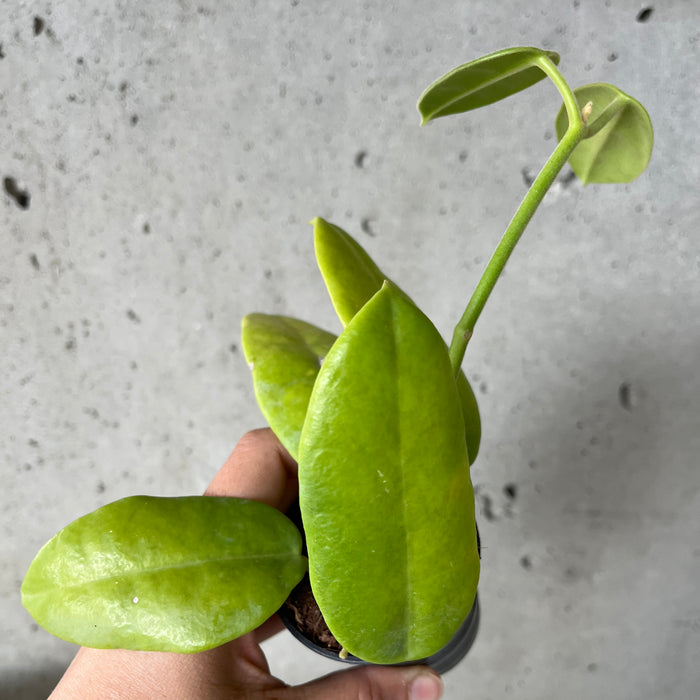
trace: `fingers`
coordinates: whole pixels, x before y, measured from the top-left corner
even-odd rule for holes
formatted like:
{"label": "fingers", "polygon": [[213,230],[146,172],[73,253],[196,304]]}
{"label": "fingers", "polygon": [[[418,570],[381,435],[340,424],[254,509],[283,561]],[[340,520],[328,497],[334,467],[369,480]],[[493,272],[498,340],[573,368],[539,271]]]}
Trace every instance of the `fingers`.
{"label": "fingers", "polygon": [[233,496],[256,500],[275,507],[284,512],[290,505],[298,493],[297,466],[295,462],[270,429],[260,429],[246,433],[241,439],[224,465],[216,475],[204,493],[209,496]]}
{"label": "fingers", "polygon": [[376,700],[437,700],[441,697],[443,688],[441,678],[426,666],[401,667],[361,666],[351,670],[334,673],[304,685],[282,689],[275,689],[273,697],[288,700],[363,700],[369,698]]}

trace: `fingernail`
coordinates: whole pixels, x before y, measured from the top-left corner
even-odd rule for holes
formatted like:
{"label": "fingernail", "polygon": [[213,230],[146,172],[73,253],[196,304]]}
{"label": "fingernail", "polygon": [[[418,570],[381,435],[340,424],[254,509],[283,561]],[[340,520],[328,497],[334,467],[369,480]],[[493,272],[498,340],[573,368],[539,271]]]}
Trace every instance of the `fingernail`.
{"label": "fingernail", "polygon": [[409,700],[437,700],[442,696],[443,688],[442,682],[439,676],[427,670],[422,672],[409,684]]}

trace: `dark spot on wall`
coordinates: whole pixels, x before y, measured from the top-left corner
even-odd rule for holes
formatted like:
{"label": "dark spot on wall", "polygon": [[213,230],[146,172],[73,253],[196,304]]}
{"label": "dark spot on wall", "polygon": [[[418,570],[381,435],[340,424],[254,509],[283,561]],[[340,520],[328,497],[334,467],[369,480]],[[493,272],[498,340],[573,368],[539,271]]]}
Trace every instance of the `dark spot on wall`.
{"label": "dark spot on wall", "polygon": [[99,481],[96,487],[96,491],[99,495],[100,494],[104,493],[106,489],[106,485],[103,481]]}
{"label": "dark spot on wall", "polygon": [[521,171],[522,178],[525,185],[529,187],[534,183],[535,177],[529,167],[524,167]]}
{"label": "dark spot on wall", "polygon": [[132,321],[135,323],[141,323],[141,319],[137,313],[133,310],[132,309],[128,309],[126,313],[127,317]]}
{"label": "dark spot on wall", "polygon": [[598,667],[598,666],[596,663],[592,662],[587,665],[587,668],[588,672],[593,672],[597,671]]}
{"label": "dark spot on wall", "polygon": [[368,154],[366,150],[361,150],[356,153],[354,160],[355,167],[362,169],[365,165],[367,158]]}
{"label": "dark spot on wall", "polygon": [[75,338],[69,338],[65,343],[65,349],[70,352],[76,349],[76,342]]}
{"label": "dark spot on wall", "polygon": [[79,65],[83,65],[84,63],[84,58],[82,57],[77,57],[76,62]]}
{"label": "dark spot on wall", "polygon": [[468,151],[464,150],[460,152],[458,156],[459,162],[463,163],[467,160],[468,156]]}
{"label": "dark spot on wall", "polygon": [[479,385],[479,390],[482,394],[486,394],[488,390],[488,386],[486,382],[481,382]]}
{"label": "dark spot on wall", "polygon": [[138,115],[136,114],[132,114],[130,118],[130,122],[132,126],[134,126],[138,123],[139,119]]}
{"label": "dark spot on wall", "polygon": [[372,237],[377,236],[373,229],[372,224],[372,220],[368,218],[363,218],[360,223],[361,229],[363,232]]}
{"label": "dark spot on wall", "polygon": [[569,565],[564,571],[564,576],[567,582],[575,582],[579,577],[578,572],[575,567]]}
{"label": "dark spot on wall", "polygon": [[527,555],[525,555],[520,558],[520,564],[524,570],[530,570],[532,566],[531,558]]}
{"label": "dark spot on wall", "polygon": [[148,222],[144,222],[143,226],[142,227],[142,232],[146,235],[150,234],[151,230],[150,224]]}
{"label": "dark spot on wall", "polygon": [[31,265],[37,270],[40,270],[40,264],[36,254],[32,253],[29,257]]}
{"label": "dark spot on wall", "polygon": [[653,11],[653,7],[649,6],[649,7],[644,8],[638,13],[636,17],[636,21],[642,23],[649,21],[652,15]]}
{"label": "dark spot on wall", "polygon": [[489,521],[493,521],[497,519],[493,511],[493,506],[492,499],[488,495],[484,494],[479,494],[479,498],[480,508],[481,514]]}
{"label": "dark spot on wall", "polygon": [[40,35],[43,31],[45,27],[45,22],[40,16],[35,16],[33,19],[33,28],[34,36]]}
{"label": "dark spot on wall", "polygon": [[576,181],[577,177],[575,173],[572,169],[570,169],[560,177],[560,181],[562,185],[566,188]]}
{"label": "dark spot on wall", "polygon": [[238,349],[238,348],[237,344],[234,343],[229,346],[229,348],[230,352],[234,354],[237,353]]}
{"label": "dark spot on wall", "polygon": [[39,447],[39,442],[35,439],[29,439],[28,442],[28,444],[30,447],[37,448]]}
{"label": "dark spot on wall", "polygon": [[0,59],[1,59],[5,58],[5,54],[6,55],[3,48],[3,46],[0,42]]}
{"label": "dark spot on wall", "polygon": [[620,404],[625,410],[631,411],[633,407],[633,396],[631,384],[627,382],[623,382],[619,387],[618,392],[618,396]]}
{"label": "dark spot on wall", "polygon": [[270,269],[265,269],[264,271],[264,275],[265,279],[269,279],[268,280],[272,278],[272,270]]}
{"label": "dark spot on wall", "polygon": [[26,188],[21,186],[13,177],[5,177],[3,181],[3,186],[5,191],[15,202],[20,208],[25,210],[29,208],[31,198],[29,193]]}
{"label": "dark spot on wall", "polygon": [[517,485],[513,483],[509,483],[503,487],[503,491],[507,498],[512,501],[516,500],[517,494]]}
{"label": "dark spot on wall", "polygon": [[127,81],[122,81],[119,86],[119,90],[122,94],[126,92],[128,88],[128,84],[129,85]]}
{"label": "dark spot on wall", "polygon": [[619,56],[618,55],[616,52],[612,52],[608,55],[607,59],[609,62],[613,62],[617,60]]}

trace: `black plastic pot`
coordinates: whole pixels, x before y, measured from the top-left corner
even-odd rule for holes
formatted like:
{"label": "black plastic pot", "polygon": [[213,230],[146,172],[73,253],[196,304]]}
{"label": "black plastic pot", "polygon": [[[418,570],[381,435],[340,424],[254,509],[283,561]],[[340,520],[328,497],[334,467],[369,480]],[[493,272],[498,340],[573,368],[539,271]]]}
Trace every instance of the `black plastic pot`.
{"label": "black plastic pot", "polygon": [[[397,665],[426,665],[432,668],[437,673],[442,674],[451,669],[461,661],[470,649],[476,637],[479,625],[480,615],[480,610],[477,596],[469,614],[452,639],[441,650],[430,656],[419,660],[402,663]],[[285,625],[294,637],[308,648],[325,657],[347,664],[365,664],[369,663],[351,655],[341,658],[338,652],[318,644],[302,632],[297,626],[294,614],[286,605],[278,612]]]}
{"label": "black plastic pot", "polygon": [[[471,648],[478,632],[480,617],[480,608],[477,594],[470,612],[451,640],[441,649],[433,655],[418,660],[402,663],[397,665],[426,665],[432,668],[437,673],[442,674],[451,669],[461,661]],[[285,603],[278,612],[284,624],[293,636],[308,648],[322,656],[347,664],[359,665],[369,663],[351,655],[341,658],[339,651],[327,647],[319,643],[300,628],[292,606]],[[299,507],[297,500],[286,514],[299,528],[303,535],[303,529]],[[307,574],[299,585],[310,588]],[[477,542],[480,556],[481,552],[479,532],[477,527]],[[304,554],[306,547],[304,540]],[[294,596],[293,592],[288,600]]]}

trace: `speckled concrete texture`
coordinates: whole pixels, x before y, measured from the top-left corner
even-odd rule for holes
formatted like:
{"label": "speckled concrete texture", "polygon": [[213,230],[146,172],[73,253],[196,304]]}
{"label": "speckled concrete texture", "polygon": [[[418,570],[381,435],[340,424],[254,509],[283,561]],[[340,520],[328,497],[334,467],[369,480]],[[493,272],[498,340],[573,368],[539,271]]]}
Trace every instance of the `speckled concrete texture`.
{"label": "speckled concrete texture", "polygon": [[[0,8],[0,456],[2,463],[0,566],[0,698],[44,698],[76,649],[38,628],[20,606],[19,584],[38,547],[69,521],[105,503],[136,492],[167,495],[200,493],[244,431],[262,424],[239,342],[239,319],[250,310],[296,315],[332,330],[339,329],[315,266],[308,220],[319,214],[349,229],[448,336],[496,242],[534,174],[552,150],[558,95],[546,82],[497,106],[419,128],[415,100],[433,79],[464,61],[509,45],[536,45],[561,52],[561,70],[573,86],[598,81],[612,82],[644,102],[655,124],[656,146],[649,171],[629,186],[582,186],[564,173],[532,222],[482,317],[464,363],[480,399],[484,429],[481,454],[473,469],[484,553],[480,588],[483,616],[479,637],[467,659],[446,677],[446,698],[477,698],[689,700],[700,686],[700,379],[696,370],[700,341],[698,6],[692,1],[579,0],[395,2],[130,2],[4,2]],[[284,634],[266,645],[273,671],[289,682],[301,682],[331,668]]]}

